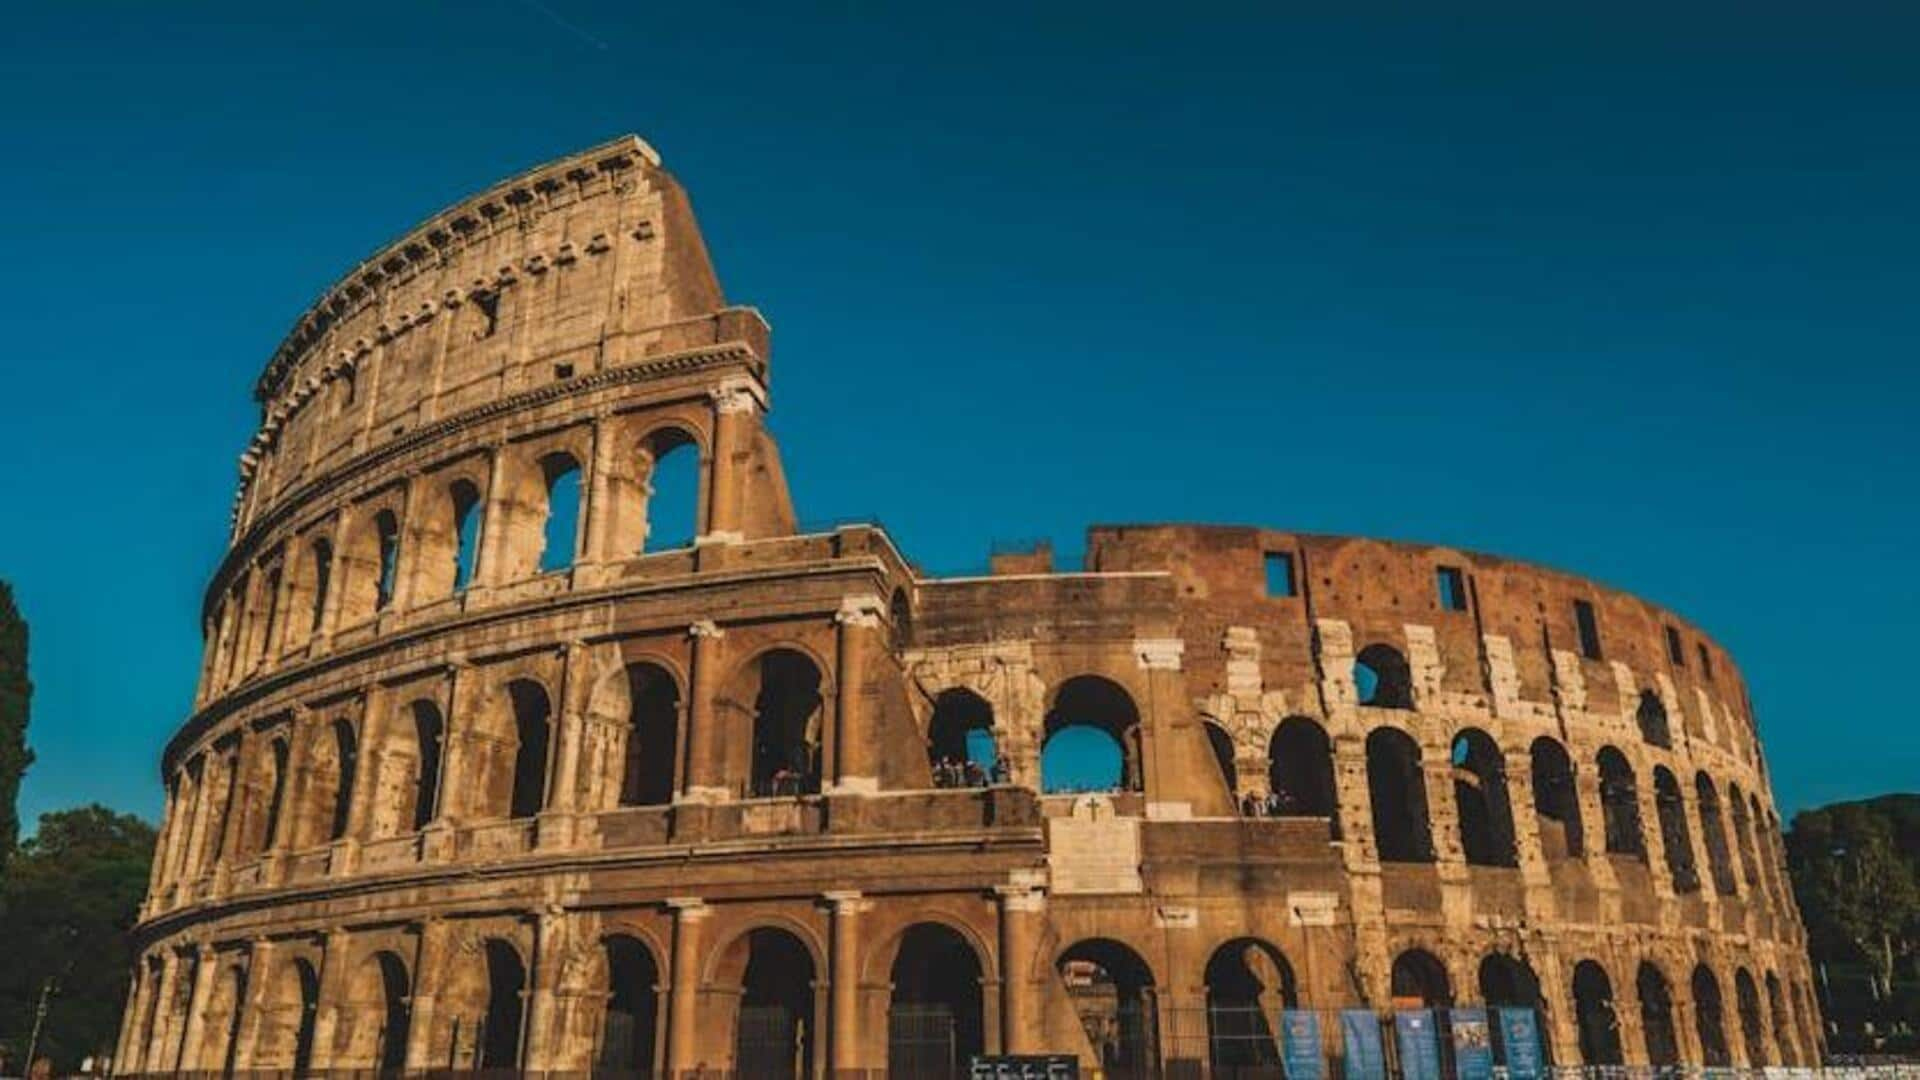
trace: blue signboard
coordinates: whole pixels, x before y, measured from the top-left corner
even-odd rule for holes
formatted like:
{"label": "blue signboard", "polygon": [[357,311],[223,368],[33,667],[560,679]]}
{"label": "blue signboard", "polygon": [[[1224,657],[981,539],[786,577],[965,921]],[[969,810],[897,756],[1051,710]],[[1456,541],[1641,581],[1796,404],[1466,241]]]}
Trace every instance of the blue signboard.
{"label": "blue signboard", "polygon": [[1460,1080],[1491,1080],[1494,1064],[1492,1040],[1487,1011],[1479,1007],[1456,1007],[1449,1013],[1456,1077]]}
{"label": "blue signboard", "polygon": [[1324,1075],[1324,1061],[1318,1013],[1306,1010],[1288,1009],[1281,1013],[1284,1064],[1288,1080],[1321,1080]]}
{"label": "blue signboard", "polygon": [[1531,1008],[1499,1008],[1497,1012],[1502,1046],[1508,1077],[1512,1080],[1541,1080],[1545,1075],[1536,1013]]}
{"label": "blue signboard", "polygon": [[1340,1014],[1344,1048],[1346,1080],[1386,1080],[1385,1058],[1381,1039],[1380,1020],[1373,1011],[1365,1009],[1345,1009]]}
{"label": "blue signboard", "polygon": [[1434,1012],[1429,1009],[1396,1011],[1394,1019],[1402,1080],[1443,1080],[1440,1064],[1440,1054]]}

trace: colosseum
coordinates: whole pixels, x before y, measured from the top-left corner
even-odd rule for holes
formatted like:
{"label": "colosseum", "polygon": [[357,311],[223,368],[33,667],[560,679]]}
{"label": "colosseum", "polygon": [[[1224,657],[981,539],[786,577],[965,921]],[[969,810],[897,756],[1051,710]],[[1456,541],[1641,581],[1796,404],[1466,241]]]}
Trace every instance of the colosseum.
{"label": "colosseum", "polygon": [[726,302],[684,193],[647,144],[629,136],[533,169],[446,209],[357,265],[300,318],[256,382],[261,425],[242,457],[230,542],[205,594],[204,660],[193,710],[163,751],[166,809],[116,1061],[116,1073],[475,1070],[767,1077],[964,1076],[976,1057],[1051,1056],[1055,1073],[1133,1077],[1480,1076],[1491,1055],[1522,1079],[1555,1064],[1807,1065],[1822,1052],[1802,928],[1784,877],[1778,819],[1740,670],[1686,618],[1557,570],[1445,547],[1247,527],[1161,524],[1092,526],[1081,569],[1055,568],[1049,547],[996,551],[980,576],[929,577],[874,523],[800,528],[768,427],[770,332],[759,312]]}

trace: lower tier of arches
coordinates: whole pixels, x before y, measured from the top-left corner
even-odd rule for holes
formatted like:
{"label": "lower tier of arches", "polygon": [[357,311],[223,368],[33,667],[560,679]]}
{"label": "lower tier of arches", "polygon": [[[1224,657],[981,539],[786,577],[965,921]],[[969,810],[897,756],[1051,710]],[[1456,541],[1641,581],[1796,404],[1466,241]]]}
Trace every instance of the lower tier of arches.
{"label": "lower tier of arches", "polygon": [[869,893],[833,891],[774,899],[672,897],[643,902],[551,902],[499,910],[433,908],[402,917],[360,905],[353,916],[302,910],[299,926],[266,911],[203,924],[151,945],[138,965],[116,1060],[116,1073],[470,1069],[592,1070],[650,1075],[835,1076],[960,1075],[974,1053],[1068,1053],[1112,1076],[1251,1075],[1280,1063],[1307,1023],[1332,1061],[1353,1050],[1342,1033],[1371,1022],[1392,1054],[1409,1015],[1430,1017],[1450,1054],[1448,1030],[1529,1013],[1545,1063],[1607,1065],[1807,1065],[1819,1062],[1819,1034],[1803,956],[1705,935],[1626,935],[1591,926],[1543,930],[1371,927],[1302,917],[1291,900],[1175,903],[1147,897],[1052,897],[1015,874],[1010,883],[957,892]]}

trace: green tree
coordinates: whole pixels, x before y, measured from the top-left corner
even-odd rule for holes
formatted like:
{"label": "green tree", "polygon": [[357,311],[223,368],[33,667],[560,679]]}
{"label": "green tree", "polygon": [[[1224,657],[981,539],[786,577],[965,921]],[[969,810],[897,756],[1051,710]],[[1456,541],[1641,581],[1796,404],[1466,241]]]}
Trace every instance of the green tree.
{"label": "green tree", "polygon": [[8,862],[17,846],[19,831],[17,797],[22,777],[34,759],[26,744],[31,685],[28,675],[28,629],[15,604],[11,587],[0,580],[0,875],[4,874]]}
{"label": "green tree", "polygon": [[1873,978],[1875,999],[1885,1002],[1892,999],[1895,970],[1914,952],[1914,932],[1920,921],[1920,852],[1902,848],[1899,821],[1886,804],[1877,801],[1834,805],[1797,815],[1789,839],[1789,868],[1816,955],[1853,956],[1866,964]]}
{"label": "green tree", "polygon": [[59,1071],[76,1068],[83,1057],[112,1052],[135,952],[131,935],[146,888],[156,837],[154,828],[138,818],[95,805],[43,815],[36,835],[22,845],[0,885],[0,1044],[9,1047],[16,1062],[24,1053],[40,988],[49,976],[58,982],[38,1044]]}

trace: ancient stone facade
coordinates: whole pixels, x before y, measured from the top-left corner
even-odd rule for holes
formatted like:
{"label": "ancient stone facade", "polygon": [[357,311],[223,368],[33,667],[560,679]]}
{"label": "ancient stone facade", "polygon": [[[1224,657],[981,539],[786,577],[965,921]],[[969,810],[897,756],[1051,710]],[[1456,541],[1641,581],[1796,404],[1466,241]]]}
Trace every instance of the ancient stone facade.
{"label": "ancient stone facade", "polygon": [[[167,807],[116,1066],[119,1072],[481,1067],[861,1075],[976,1051],[1073,1053],[1125,1076],[1216,1057],[1221,1010],[1483,1003],[1538,1006],[1554,1061],[1812,1063],[1820,1048],[1802,932],[1782,870],[1779,824],[1739,670],[1696,626],[1639,599],[1554,571],[1452,549],[1244,528],[1151,525],[1093,528],[1084,572],[1055,572],[1045,551],[1000,556],[982,578],[922,577],[878,527],[799,530],[767,428],[769,328],[753,309],[726,305],[684,195],[647,146],[629,137],[542,167],[453,206],[367,260],[302,317],[257,384],[263,426],[242,459],[231,545],[206,594],[205,659],[195,710],[165,749]],[[1051,794],[1041,748],[1070,727],[1112,740],[1122,761],[1116,791]],[[656,476],[676,457],[697,477],[690,544],[657,536]],[[999,764],[974,774],[934,764],[984,751]]]}

